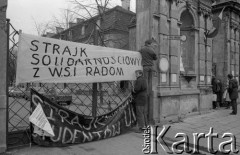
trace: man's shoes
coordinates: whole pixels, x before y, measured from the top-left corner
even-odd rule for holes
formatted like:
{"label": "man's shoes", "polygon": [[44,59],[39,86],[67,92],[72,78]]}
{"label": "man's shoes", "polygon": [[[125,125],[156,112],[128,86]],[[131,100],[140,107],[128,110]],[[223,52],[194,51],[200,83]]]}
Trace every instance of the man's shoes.
{"label": "man's shoes", "polygon": [[229,109],[231,107],[226,107],[226,109]]}
{"label": "man's shoes", "polygon": [[236,115],[236,113],[232,113],[234,112],[230,113],[230,115]]}

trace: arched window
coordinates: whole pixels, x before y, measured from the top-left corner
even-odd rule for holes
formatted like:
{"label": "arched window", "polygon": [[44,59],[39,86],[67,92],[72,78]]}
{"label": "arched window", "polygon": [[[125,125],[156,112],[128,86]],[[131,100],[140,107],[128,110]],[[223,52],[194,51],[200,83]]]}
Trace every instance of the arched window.
{"label": "arched window", "polygon": [[180,34],[186,36],[186,41],[181,42],[181,53],[182,61],[185,73],[188,74],[194,74],[195,72],[195,37],[194,20],[192,14],[188,11],[190,10],[187,10],[183,11],[180,17],[181,25],[180,30]]}

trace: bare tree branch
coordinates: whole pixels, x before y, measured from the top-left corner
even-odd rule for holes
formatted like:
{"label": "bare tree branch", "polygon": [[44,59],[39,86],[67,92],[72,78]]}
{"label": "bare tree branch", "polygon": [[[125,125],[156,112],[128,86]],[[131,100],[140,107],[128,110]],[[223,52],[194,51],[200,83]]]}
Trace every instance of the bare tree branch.
{"label": "bare tree branch", "polygon": [[[110,0],[87,0],[89,1],[83,0],[68,0],[68,2],[72,4],[73,7],[69,7],[66,9],[61,9],[61,13],[59,17],[53,16],[51,22],[43,23],[37,23],[34,19],[35,28],[39,35],[45,34],[47,32],[54,32],[57,26],[65,29],[69,29],[69,22],[72,22],[78,17],[82,18],[86,20],[95,16],[95,15],[99,15],[102,23],[103,22],[104,24],[104,14],[110,2]],[[96,27],[100,30],[99,35],[99,37],[103,46],[106,46],[104,42],[103,36],[104,36],[101,26],[96,23],[94,23]],[[90,35],[87,41],[88,43],[92,36],[93,35]]]}
{"label": "bare tree branch", "polygon": [[93,15],[91,14],[89,9],[93,9],[97,10],[97,8],[96,7],[92,7],[92,6],[88,4],[89,5],[83,5],[85,4],[81,3],[77,0],[72,0],[71,2],[76,5],[75,6],[74,8],[78,10],[76,11],[81,11],[82,9],[86,11],[88,13],[89,17],[93,17]]}
{"label": "bare tree branch", "polygon": [[34,25],[38,35],[40,36],[46,33],[47,32],[54,32],[55,29],[53,29],[52,25],[55,23],[51,22],[45,22],[37,23],[37,22],[32,16],[32,19],[34,23]]}
{"label": "bare tree branch", "polygon": [[36,20],[32,17],[31,17],[34,23],[35,28],[39,36],[41,33],[40,26],[41,25],[37,24]]}
{"label": "bare tree branch", "polygon": [[88,36],[88,40],[84,43],[89,43],[89,42],[93,35],[94,31],[93,29],[89,37]]}

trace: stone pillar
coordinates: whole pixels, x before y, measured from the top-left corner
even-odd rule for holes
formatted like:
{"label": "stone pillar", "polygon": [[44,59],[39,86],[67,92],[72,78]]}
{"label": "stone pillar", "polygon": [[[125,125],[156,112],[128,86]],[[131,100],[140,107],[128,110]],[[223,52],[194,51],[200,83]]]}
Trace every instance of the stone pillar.
{"label": "stone pillar", "polygon": [[151,24],[152,18],[150,10],[151,10],[151,3],[149,3],[153,0],[149,1],[146,1],[138,0],[136,2],[136,16],[137,20],[136,27],[136,50],[140,50],[146,40],[151,38]]}
{"label": "stone pillar", "polygon": [[7,120],[7,96],[6,92],[7,88],[7,35],[5,29],[6,31],[6,16],[7,4],[7,0],[1,0],[0,3],[0,56],[1,54],[0,61],[0,67],[1,65],[0,74],[0,137],[1,135],[0,142],[0,153],[2,153],[6,151],[7,145],[7,130],[6,126]]}

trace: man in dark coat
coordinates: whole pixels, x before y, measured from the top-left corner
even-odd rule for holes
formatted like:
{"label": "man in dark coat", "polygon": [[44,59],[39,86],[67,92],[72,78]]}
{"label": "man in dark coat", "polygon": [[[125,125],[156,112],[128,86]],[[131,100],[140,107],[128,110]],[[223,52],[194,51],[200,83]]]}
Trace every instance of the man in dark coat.
{"label": "man in dark coat", "polygon": [[237,103],[236,101],[238,97],[238,83],[236,79],[233,79],[233,75],[232,74],[228,74],[229,84],[228,90],[230,99],[231,99],[232,108],[233,110],[231,114],[234,115],[238,114],[237,113]]}
{"label": "man in dark coat", "polygon": [[217,89],[216,87],[217,91],[216,93],[217,95],[217,104],[220,108],[223,104],[222,101],[223,92],[222,83],[220,79],[217,79],[216,82],[217,82],[216,85]]}
{"label": "man in dark coat", "polygon": [[157,56],[152,46],[153,44],[153,40],[146,40],[145,42],[145,46],[142,47],[139,52],[141,53],[142,57],[142,64],[143,68],[144,76],[148,82],[148,78],[150,73],[153,69],[153,65],[154,65],[153,61],[156,60],[157,60]]}
{"label": "man in dark coat", "polygon": [[219,91],[217,94],[217,101],[219,102],[219,106],[222,107],[223,105],[223,94],[224,90],[223,92],[223,86],[221,80],[217,80],[217,83],[220,90]]}
{"label": "man in dark coat", "polygon": [[147,108],[145,107],[149,106],[147,104],[147,84],[146,80],[143,76],[143,71],[139,70],[137,70],[136,73],[137,80],[135,82],[133,91],[134,99],[136,110],[136,116],[139,130],[136,132],[142,132],[144,127],[146,127],[148,123],[147,122]]}
{"label": "man in dark coat", "polygon": [[220,99],[220,95],[221,97],[220,93],[221,89],[220,91],[220,81],[218,79],[217,80],[215,76],[212,77],[212,83],[211,81],[213,93],[214,94],[218,95],[217,96],[217,100],[215,101],[213,101],[214,106],[212,106],[216,108],[216,109],[220,107],[219,105]]}

